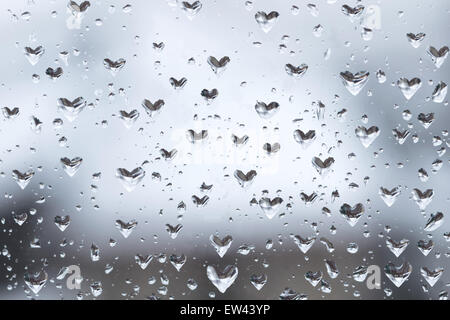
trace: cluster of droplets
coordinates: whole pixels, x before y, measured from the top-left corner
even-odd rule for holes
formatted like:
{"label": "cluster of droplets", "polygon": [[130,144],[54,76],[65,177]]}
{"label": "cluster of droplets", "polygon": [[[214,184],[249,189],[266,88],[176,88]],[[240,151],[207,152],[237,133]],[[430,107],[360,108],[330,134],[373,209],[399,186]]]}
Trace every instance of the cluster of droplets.
{"label": "cluster of droplets", "polygon": [[[239,275],[237,263],[224,265],[220,263],[232,245],[234,237],[227,235],[210,234],[208,249],[215,250],[219,259],[205,263],[205,276],[222,295],[235,282]],[[339,215],[352,229],[372,209],[370,199],[365,203],[340,201],[340,192],[336,189],[323,191],[313,190],[307,184],[296,197],[306,208],[323,201],[328,191],[332,202],[339,202]],[[401,287],[413,272],[413,264],[398,259],[410,245],[410,239],[396,239],[386,236],[385,245],[394,256],[384,268],[385,275],[397,287]],[[259,198],[255,192],[249,206],[259,207],[266,219],[270,220],[277,216],[282,218],[286,211],[292,211],[294,196],[284,200],[279,189],[275,194],[263,189]],[[141,116],[139,111],[143,109],[150,120],[154,120],[161,112],[170,112],[163,97],[153,98],[140,97],[142,104],[134,109],[120,110],[118,116],[127,129],[131,129]],[[324,265],[326,273],[319,270],[309,270],[304,275],[305,281],[325,294],[332,292],[330,282],[341,275],[335,261],[327,256]],[[333,151],[343,142],[339,140],[328,151],[309,156],[310,169],[324,181],[334,174],[334,169],[343,159],[333,155]],[[369,84],[371,79],[369,71],[344,70],[337,77],[351,96],[348,101],[353,103]],[[128,193],[144,185],[147,160],[134,168],[117,168],[114,175]],[[56,108],[70,123],[75,122],[83,110],[93,108],[97,102],[88,103],[82,96],[71,98],[57,98]],[[363,41],[370,41],[377,34],[376,30],[369,27],[364,19],[366,8],[361,3],[354,7],[345,4],[339,9],[353,24],[357,24]],[[291,239],[305,257],[318,240],[326,249],[327,254],[332,256],[336,249],[332,241],[320,235],[315,221],[312,225],[315,234],[310,236],[290,234]],[[363,124],[352,128],[352,139],[357,139],[368,152],[383,133],[376,124],[368,125],[368,116],[362,116]],[[140,253],[133,256],[135,263],[144,271],[154,259],[163,264],[168,260],[178,273],[189,259],[185,254],[178,254],[154,256],[148,253]],[[414,100],[422,86],[422,80],[417,77],[408,78],[404,75],[390,84],[403,95],[402,101],[393,92],[394,99],[407,104]],[[305,125],[291,133],[291,139],[298,144],[304,154],[323,138],[322,133]],[[298,85],[311,73],[315,72],[316,65],[302,62],[286,61],[283,72]],[[284,108],[280,102],[255,100],[255,105],[251,107],[262,122],[268,123]],[[396,184],[378,187],[378,194],[387,207],[393,207],[409,187]],[[283,15],[276,11],[257,11],[253,18],[264,34],[271,32]],[[412,189],[410,198],[424,215],[435,194],[433,188],[416,187]],[[237,185],[244,191],[249,190],[260,174],[256,169],[245,170],[237,166],[232,172]],[[48,275],[45,270],[34,273],[26,272],[23,279],[26,285],[36,296],[48,281]],[[240,60],[231,55],[219,57],[210,56],[204,61],[215,75],[220,76],[232,62]],[[206,10],[200,1],[169,1],[169,5],[178,7],[191,20]],[[76,154],[62,156],[59,161],[62,168],[69,177],[74,177],[85,160]],[[89,1],[78,3],[71,1],[66,5],[71,15],[72,25],[80,24],[91,6]],[[449,51],[447,45],[438,49],[430,45],[424,53],[437,70],[443,66]],[[115,79],[120,78],[120,71],[128,67],[126,58],[110,58],[103,59],[103,67]],[[393,143],[404,144],[410,135],[416,144],[420,141],[419,133],[411,134],[414,125],[408,123],[408,129],[397,127],[392,129]],[[447,105],[447,84],[439,79],[426,101]],[[35,169],[31,168],[12,170],[12,178],[23,191],[35,175]],[[443,267],[420,267],[420,274],[429,286],[433,287],[445,272]],[[211,137],[207,129],[190,129],[185,132],[186,141],[193,145],[200,145]],[[193,194],[190,200],[196,208],[205,208],[212,199],[205,193],[214,187],[203,182],[200,188],[201,195]],[[439,212],[429,214],[422,230],[431,234],[444,224],[444,214]],[[37,65],[46,52],[42,45],[24,48],[24,56],[33,67]],[[134,219],[125,221],[118,219],[113,222],[123,238],[128,239],[139,223]],[[311,104],[311,116],[325,126],[327,105],[319,100]],[[248,280],[259,292],[269,280],[265,273],[253,273]],[[219,97],[220,88],[205,88],[199,93],[209,106]],[[407,33],[406,39],[414,49],[422,50],[420,46],[427,36],[423,33]],[[435,112],[418,113],[417,120],[427,131],[436,119]],[[355,268],[350,277],[357,282],[364,282],[369,274],[368,266],[363,265]],[[53,222],[61,232],[65,232],[72,220],[71,215],[56,215]],[[281,149],[281,142],[265,142],[260,148],[269,156],[278,155]],[[19,117],[21,107],[6,106],[1,109],[6,121],[13,121]],[[45,73],[53,82],[66,75],[62,66],[45,68]],[[183,90],[190,81],[185,77],[178,78],[170,77],[167,81],[174,90]],[[434,241],[423,239],[416,244],[419,251],[426,257],[434,248]],[[287,287],[278,297],[287,300],[304,299],[308,297]],[[170,162],[180,155],[176,148],[160,148],[159,153],[163,159]],[[168,223],[164,226],[170,238],[175,241],[183,228],[182,224],[172,225]],[[230,138],[235,147],[245,146],[251,138],[247,135],[238,136],[234,134]],[[90,258],[93,263],[101,260],[101,248],[93,242],[90,247]],[[93,280],[89,285],[92,296],[97,297],[103,293],[102,282]],[[38,135],[45,124],[36,116],[31,116],[30,127]],[[12,219],[20,227],[28,220],[27,212],[13,212]],[[438,157],[445,155],[444,141],[439,135],[433,138],[433,146],[439,146]],[[319,17],[319,5],[307,3],[306,10],[314,17]],[[376,77],[378,84],[386,86],[387,77],[385,71],[377,70]],[[255,246],[244,244],[238,248],[237,253],[246,255],[255,250]],[[162,273],[161,282],[165,285],[157,290],[160,295],[167,295],[168,278]],[[427,183],[429,176],[427,170],[421,167],[418,171],[420,182]],[[346,246],[347,253],[354,254],[359,250],[358,243],[352,242]],[[442,161],[438,159],[431,164],[431,171],[436,174],[442,166]],[[321,37],[325,28],[319,24],[312,28],[314,36]],[[326,217],[335,219],[332,210],[324,206],[320,212]],[[155,51],[162,52],[167,44],[161,42],[151,44]],[[196,280],[189,278],[186,286],[193,291],[198,287]],[[59,57],[67,67],[69,53],[61,50]],[[68,273],[67,268],[62,268],[55,279],[63,280]],[[343,121],[347,112],[345,108],[335,114],[336,118]],[[401,114],[407,122],[412,118],[412,111],[406,110]],[[41,248],[40,240],[36,238],[29,243],[32,248]],[[187,205],[182,200],[177,208],[180,213],[185,213]],[[302,11],[295,4],[291,9],[291,13],[296,16]],[[60,127],[65,123],[58,117],[53,122],[54,127]],[[130,14],[133,6],[127,5],[122,8],[123,13]],[[151,178],[161,180],[161,174],[152,172]],[[267,251],[273,248],[272,239],[265,244]],[[22,19],[30,20],[30,12],[22,13]],[[252,10],[253,2],[246,1],[246,10]],[[325,61],[330,58],[331,52],[329,48],[324,55]],[[113,267],[107,264],[104,273],[109,274]],[[102,173],[94,173],[93,180],[99,180]],[[350,188],[359,189],[357,183],[349,183]],[[58,142],[64,146],[66,141],[63,136]],[[111,239],[109,245],[114,248],[116,241]],[[334,224],[330,231],[333,236],[336,231]],[[448,242],[450,235],[445,232],[444,237]],[[34,74],[33,79],[39,82],[39,76]],[[96,24],[101,26],[102,20],[96,19]],[[327,4],[335,4],[335,0],[328,0]],[[374,155],[384,152],[381,147]],[[155,283],[156,279],[149,279],[150,284]],[[348,159],[356,157],[352,152]]]}

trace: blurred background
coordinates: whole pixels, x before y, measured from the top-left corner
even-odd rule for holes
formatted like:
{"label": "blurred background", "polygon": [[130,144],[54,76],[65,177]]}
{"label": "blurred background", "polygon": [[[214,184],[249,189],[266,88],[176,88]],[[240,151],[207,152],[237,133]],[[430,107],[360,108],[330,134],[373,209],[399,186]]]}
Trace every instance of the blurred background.
{"label": "blurred background", "polygon": [[[449,84],[449,60],[437,69],[427,51],[430,45],[439,49],[449,44],[450,3],[444,0],[350,1],[201,0],[201,9],[194,15],[183,9],[187,5],[174,0],[92,1],[84,14],[73,15],[65,0],[10,0],[0,2],[1,48],[0,108],[18,107],[21,113],[14,119],[0,117],[1,222],[0,291],[1,299],[145,299],[151,297],[166,299],[278,299],[286,287],[311,299],[445,299],[449,283],[449,243],[443,234],[450,232],[448,219],[436,231],[423,231],[430,215],[441,211],[447,219],[449,191],[448,124],[450,120],[447,98],[440,104],[430,98],[439,81]],[[408,280],[398,289],[382,271],[380,290],[371,290],[352,276],[359,266],[379,265],[382,270],[389,262],[399,266],[407,261],[413,268]],[[238,277],[225,293],[220,293],[206,277],[207,265],[222,271],[228,264],[238,267]],[[378,8],[377,24],[364,40],[361,33],[370,13],[365,11],[353,22],[341,11],[343,5]],[[354,72],[369,71],[369,80],[357,97],[350,94],[338,75],[345,71]],[[132,192],[127,192],[115,174],[117,168],[131,169],[143,167],[147,174]],[[88,104],[72,122],[56,105],[59,98],[72,100],[82,96]],[[65,279],[56,279],[61,268],[79,265],[83,279],[80,290],[68,290]],[[353,228],[338,211],[343,204],[364,204],[365,212]],[[395,83],[401,78],[420,78],[423,84],[411,100],[406,100]],[[284,199],[280,209],[270,220],[258,205],[249,205],[265,196]],[[381,129],[378,138],[366,149],[354,134],[359,125]],[[24,282],[25,274],[44,271],[49,277],[37,295]],[[222,259],[208,240],[211,235],[232,236],[233,243]],[[412,189],[435,191],[432,202],[422,212],[412,198]],[[264,120],[255,112],[256,101],[280,103],[278,113]],[[280,13],[269,32],[265,33],[254,18],[259,11]],[[305,150],[292,137],[296,129],[316,131],[317,139]],[[327,176],[320,176],[310,162],[313,157],[336,160]],[[233,175],[235,170],[258,172],[250,187],[242,189]],[[60,163],[61,157],[84,159],[78,171],[70,178]],[[398,258],[385,246],[388,236],[397,241],[408,239],[410,244]],[[321,272],[332,292],[311,285],[305,278],[307,271]],[[379,196],[380,186],[390,190],[399,186],[402,193],[389,208]],[[443,267],[444,273],[432,288],[420,274],[423,267],[433,270]],[[165,101],[160,113],[150,118],[141,104],[144,99]],[[231,58],[224,71],[216,75],[207,62],[208,56]],[[23,191],[12,177],[12,170],[36,172]],[[208,138],[203,143],[191,145],[184,133],[188,130],[208,130]],[[291,235],[318,238],[306,255],[298,248]],[[115,220],[132,221],[139,223],[127,239],[115,226]],[[294,65],[308,64],[308,71],[298,80],[284,70],[287,63]],[[103,65],[103,59],[126,59],[124,67],[114,75]],[[37,64],[31,65],[24,53],[24,47],[45,49]],[[127,129],[119,111],[139,111],[139,119]],[[172,253],[188,258],[179,272],[168,262]],[[218,97],[209,105],[200,94],[203,89],[218,88]],[[434,241],[434,249],[425,257],[417,247],[418,240]],[[70,226],[62,233],[54,223],[55,216],[70,216]],[[258,292],[249,279],[254,274],[267,276],[267,283]],[[435,119],[427,130],[417,119],[419,114],[433,112]],[[427,34],[417,49],[409,43],[406,33]],[[135,254],[154,256],[145,271],[135,262]],[[324,260],[335,261],[340,276],[330,279]],[[410,130],[410,136],[400,146],[391,130]],[[236,149],[230,135],[249,136],[249,143]],[[279,142],[280,150],[272,155],[265,154],[262,144]],[[63,75],[54,80],[45,75],[47,68],[63,68]],[[166,232],[166,224],[183,226],[175,240]],[[319,195],[316,201],[307,207],[301,199],[300,193]],[[168,79],[188,79],[183,89],[175,91]],[[210,197],[206,206],[196,208],[191,196]],[[179,151],[172,160],[164,160],[160,153],[160,149]],[[317,100],[325,105],[324,119],[316,119]],[[29,124],[32,116],[43,122],[39,134]],[[101,281],[102,293],[95,298],[90,285]],[[12,216],[27,212],[27,220],[19,226]],[[429,180],[422,183],[417,173],[421,167],[429,173]],[[99,248],[99,261],[91,261],[91,244]],[[320,240],[323,236],[335,246],[331,253]],[[350,243],[358,244],[358,252],[349,254],[347,248]],[[387,80],[380,84],[375,75],[381,69]],[[198,287],[192,291],[187,285],[189,279],[194,279]],[[208,192],[201,190],[202,183],[213,186]],[[239,248],[245,245],[251,251],[245,256]],[[338,190],[340,197],[332,202],[332,192]],[[153,44],[163,42],[163,50],[156,50]],[[331,211],[329,218],[322,213],[323,206]],[[187,210],[177,209],[182,201]],[[345,108],[345,117],[337,116]]]}

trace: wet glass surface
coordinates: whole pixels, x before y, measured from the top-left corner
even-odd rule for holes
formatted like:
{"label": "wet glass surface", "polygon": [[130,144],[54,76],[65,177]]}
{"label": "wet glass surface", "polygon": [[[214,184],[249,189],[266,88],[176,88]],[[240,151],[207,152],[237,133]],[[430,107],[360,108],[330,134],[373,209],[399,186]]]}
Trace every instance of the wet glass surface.
{"label": "wet glass surface", "polygon": [[449,203],[449,115],[447,91],[450,67],[448,59],[450,2],[446,1],[274,1],[264,0],[194,1],[158,0],[73,2],[49,0],[0,1],[2,33],[0,96],[0,188],[3,196],[0,201],[0,298],[5,299],[304,299],[447,299],[450,231],[447,219]]}

